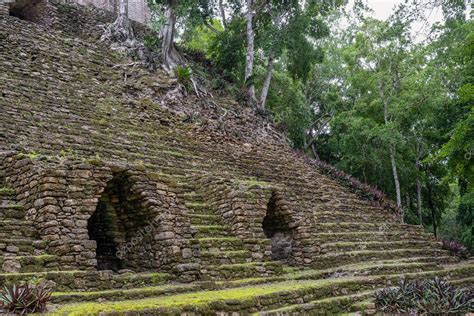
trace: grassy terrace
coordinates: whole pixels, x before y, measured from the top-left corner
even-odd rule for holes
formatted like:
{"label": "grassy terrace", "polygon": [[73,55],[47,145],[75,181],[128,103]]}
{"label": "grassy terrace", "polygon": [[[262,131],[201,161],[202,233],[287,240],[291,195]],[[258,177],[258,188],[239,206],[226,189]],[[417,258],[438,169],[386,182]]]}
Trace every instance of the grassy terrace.
{"label": "grassy terrace", "polygon": [[[293,271],[277,277],[261,278],[251,278],[231,281],[215,282],[215,289],[202,290],[205,285],[168,285],[138,289],[91,292],[70,292],[54,294],[56,301],[61,301],[61,297],[70,299],[87,301],[101,297],[116,300],[102,303],[87,302],[63,305],[53,312],[62,314],[77,315],[122,312],[128,311],[162,313],[179,313],[185,311],[194,311],[202,313],[220,310],[237,310],[253,312],[262,309],[279,309],[286,305],[289,309],[296,308],[299,303],[296,299],[303,297],[316,306],[332,302],[331,298],[343,289],[347,298],[355,298],[366,291],[388,284],[394,284],[401,278],[400,274],[383,274],[375,276],[370,276],[327,278],[332,270],[308,270],[304,271]],[[408,279],[429,278],[436,276],[447,277],[469,283],[474,275],[474,263],[467,263],[459,266],[436,271],[413,272],[404,274]],[[361,265],[349,267],[355,270],[361,270],[375,266],[374,264]]]}
{"label": "grassy terrace", "polygon": [[292,281],[270,284],[265,284],[257,286],[249,286],[229,289],[210,291],[206,291],[150,298],[146,299],[100,303],[84,303],[64,305],[53,312],[57,313],[73,315],[93,314],[115,312],[155,310],[166,309],[178,309],[182,310],[191,309],[198,309],[203,311],[209,308],[211,304],[221,303],[232,303],[232,301],[239,301],[241,305],[254,306],[255,300],[267,295],[276,295],[288,293],[294,291],[301,291],[326,287],[331,284],[341,283],[350,281],[354,282],[357,279],[342,278],[337,280],[322,280]]}

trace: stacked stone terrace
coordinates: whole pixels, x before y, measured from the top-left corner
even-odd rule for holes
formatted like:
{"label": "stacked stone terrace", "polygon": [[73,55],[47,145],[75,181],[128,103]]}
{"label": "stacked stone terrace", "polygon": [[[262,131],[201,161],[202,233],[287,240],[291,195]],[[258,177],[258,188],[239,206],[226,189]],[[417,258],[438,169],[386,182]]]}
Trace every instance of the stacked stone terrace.
{"label": "stacked stone terrace", "polygon": [[[176,82],[159,71],[151,72],[130,65],[130,60],[97,41],[102,30],[96,24],[112,21],[113,16],[104,12],[51,3],[47,8],[55,19],[32,19],[18,8],[0,17],[0,220],[1,282],[11,283],[39,278],[46,280],[56,289],[53,297],[58,313],[92,314],[119,311],[178,314],[191,311],[202,315],[220,312],[260,313],[270,315],[297,312],[344,312],[363,309],[366,301],[376,289],[397,282],[402,274],[410,278],[441,276],[463,285],[473,285],[474,264],[448,255],[434,238],[417,226],[401,224],[395,213],[373,205],[320,173],[296,155],[276,132],[247,109],[224,97],[217,96],[210,102],[192,97],[175,97]],[[197,120],[190,119],[190,113],[199,109],[203,115]]]}

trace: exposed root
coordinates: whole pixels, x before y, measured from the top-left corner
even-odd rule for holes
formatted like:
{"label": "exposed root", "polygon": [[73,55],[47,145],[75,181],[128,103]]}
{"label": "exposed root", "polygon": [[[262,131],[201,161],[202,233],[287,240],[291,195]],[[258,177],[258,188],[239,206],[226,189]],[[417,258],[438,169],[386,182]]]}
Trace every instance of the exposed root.
{"label": "exposed root", "polygon": [[115,21],[115,22],[111,24],[105,29],[104,33],[101,37],[101,41],[108,41],[121,43],[127,41],[131,41],[135,38],[133,29],[130,20],[126,16],[120,15]]}
{"label": "exposed root", "polygon": [[213,98],[213,95],[203,86],[205,85],[200,84],[198,80],[195,76],[191,75],[190,78],[191,84],[192,82],[193,89],[197,97],[202,99],[207,97],[212,98]]}

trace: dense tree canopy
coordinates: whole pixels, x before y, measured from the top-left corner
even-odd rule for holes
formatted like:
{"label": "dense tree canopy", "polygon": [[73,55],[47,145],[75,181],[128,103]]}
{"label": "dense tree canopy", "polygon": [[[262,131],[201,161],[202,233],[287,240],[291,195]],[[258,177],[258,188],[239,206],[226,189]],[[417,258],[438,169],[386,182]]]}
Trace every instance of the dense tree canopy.
{"label": "dense tree canopy", "polygon": [[[346,1],[217,0],[182,1],[149,0],[162,36],[161,54],[165,65],[170,70],[180,64],[195,69],[201,66],[183,57],[174,46],[176,42],[183,52],[203,54],[213,65],[213,78],[209,79],[211,86],[233,92],[238,100],[248,103],[287,133],[296,148],[304,150],[309,156],[328,162],[387,193],[404,212],[404,221],[414,224],[421,224],[446,238],[461,239],[472,248],[473,242],[473,180],[474,139],[473,87],[474,23],[466,19],[464,2],[459,0],[439,1],[414,1],[401,3],[386,21],[372,19],[361,2],[357,2],[352,10],[347,10]],[[423,13],[438,8],[445,14],[442,22],[432,24]],[[430,34],[422,36],[413,29],[413,21],[423,21]]]}

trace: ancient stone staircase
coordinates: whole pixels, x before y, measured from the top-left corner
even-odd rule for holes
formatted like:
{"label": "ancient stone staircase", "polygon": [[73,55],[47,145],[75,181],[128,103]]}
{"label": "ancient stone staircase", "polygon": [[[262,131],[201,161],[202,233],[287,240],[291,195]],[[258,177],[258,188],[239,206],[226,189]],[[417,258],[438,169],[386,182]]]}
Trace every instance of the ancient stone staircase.
{"label": "ancient stone staircase", "polygon": [[[163,74],[151,74],[144,70],[116,66],[129,63],[126,59],[94,41],[98,36],[97,16],[66,6],[59,6],[59,30],[44,31],[35,25],[9,17],[0,17],[0,64],[6,70],[0,74],[2,97],[0,101],[2,121],[10,124],[0,124],[1,149],[20,146],[23,151],[43,154],[45,160],[58,156],[62,159],[82,159],[85,164],[95,160],[125,161],[170,178],[168,185],[177,187],[188,211],[192,227],[192,245],[200,268],[198,281],[191,283],[178,283],[175,275],[155,271],[117,274],[110,271],[58,271],[54,257],[46,253],[47,244],[37,240],[38,236],[12,191],[0,180],[0,239],[1,265],[6,267],[0,275],[0,283],[15,283],[36,277],[54,282],[53,302],[58,305],[58,314],[112,314],[123,311],[153,314],[178,314],[182,313],[211,314],[218,312],[260,313],[270,315],[284,315],[292,313],[337,313],[361,310],[377,288],[393,285],[404,275],[409,278],[445,277],[463,286],[472,285],[474,280],[474,261],[460,262],[441,249],[439,243],[419,227],[399,224],[391,213],[360,199],[350,190],[323,176],[305,162],[295,157],[289,148],[278,144],[252,142],[254,124],[239,121],[238,128],[250,136],[236,140],[192,124],[183,123],[184,117],[161,108],[159,104],[172,107],[160,98],[175,85]],[[312,267],[290,267],[280,262],[254,257],[242,240],[236,236],[189,175],[210,173],[242,181],[255,180],[275,183],[293,193],[299,209],[313,212],[316,230],[307,243],[316,243],[320,250]],[[180,100],[186,107],[197,101]],[[108,21],[102,14],[99,20],[104,23]]]}
{"label": "ancient stone staircase", "polygon": [[195,189],[191,189],[184,194],[185,204],[191,211],[190,214],[194,240],[192,241],[198,246],[199,256],[201,259],[201,279],[206,280],[219,280],[269,276],[281,273],[282,269],[281,263],[269,261],[262,261],[258,259],[252,258],[252,253],[247,249],[242,241],[233,235],[230,229],[223,221],[221,216],[213,207],[206,203],[205,199],[202,193],[197,193]]}

